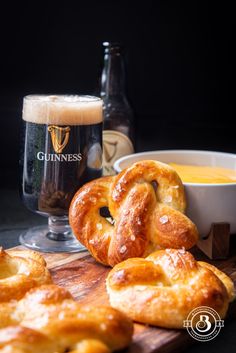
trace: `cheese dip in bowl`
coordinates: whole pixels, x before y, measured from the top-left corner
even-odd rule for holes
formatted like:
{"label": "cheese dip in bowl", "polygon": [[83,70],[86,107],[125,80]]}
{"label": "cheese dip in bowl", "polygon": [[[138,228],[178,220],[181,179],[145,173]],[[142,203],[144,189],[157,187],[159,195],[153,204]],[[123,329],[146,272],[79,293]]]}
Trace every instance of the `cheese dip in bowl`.
{"label": "cheese dip in bowl", "polygon": [[209,233],[212,223],[221,222],[225,222],[230,223],[230,233],[236,233],[236,154],[210,151],[190,150],[160,150],[133,154],[121,158],[115,162],[114,167],[117,173],[138,161],[143,160],[155,160],[172,165],[182,179],[185,189],[187,201],[187,208],[186,213],[191,220],[195,223],[201,236],[205,236]]}

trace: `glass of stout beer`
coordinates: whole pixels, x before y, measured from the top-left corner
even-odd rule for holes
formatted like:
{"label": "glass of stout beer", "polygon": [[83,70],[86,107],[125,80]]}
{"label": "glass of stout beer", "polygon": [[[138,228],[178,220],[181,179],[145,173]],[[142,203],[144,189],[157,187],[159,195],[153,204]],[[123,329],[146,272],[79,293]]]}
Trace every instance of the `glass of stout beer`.
{"label": "glass of stout beer", "polygon": [[68,221],[68,211],[71,200],[75,192],[85,183],[102,175],[102,126],[103,116],[101,99],[93,96],[59,95],[52,96],[48,95],[29,95],[24,98],[23,111],[23,118],[25,131],[24,136],[24,146],[20,163],[22,170],[21,194],[24,204],[31,210],[41,215],[48,217],[48,225],[33,227],[19,237],[21,244],[33,249],[48,252],[77,252],[85,249],[75,238],[72,233]]}

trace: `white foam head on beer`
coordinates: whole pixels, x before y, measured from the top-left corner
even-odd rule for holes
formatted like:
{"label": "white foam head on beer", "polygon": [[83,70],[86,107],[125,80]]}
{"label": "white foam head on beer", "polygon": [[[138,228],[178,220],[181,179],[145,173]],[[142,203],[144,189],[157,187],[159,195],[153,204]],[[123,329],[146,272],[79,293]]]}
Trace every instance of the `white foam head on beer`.
{"label": "white foam head on beer", "polygon": [[103,119],[102,102],[100,98],[92,96],[66,95],[29,95],[24,98],[23,113],[23,118],[25,121],[39,124],[56,125],[87,125],[101,123]]}

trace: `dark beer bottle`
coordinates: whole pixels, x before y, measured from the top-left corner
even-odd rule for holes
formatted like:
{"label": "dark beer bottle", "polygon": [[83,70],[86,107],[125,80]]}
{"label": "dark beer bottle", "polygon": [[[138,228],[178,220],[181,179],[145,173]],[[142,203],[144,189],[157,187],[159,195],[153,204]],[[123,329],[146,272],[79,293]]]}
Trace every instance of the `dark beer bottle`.
{"label": "dark beer bottle", "polygon": [[134,152],[134,142],[133,119],[133,112],[125,94],[125,73],[123,53],[123,49],[120,44],[107,42],[103,42],[104,52],[104,63],[101,80],[101,98],[103,99],[104,119],[103,142],[103,175],[114,175],[115,173],[113,166],[114,162],[119,158]]}

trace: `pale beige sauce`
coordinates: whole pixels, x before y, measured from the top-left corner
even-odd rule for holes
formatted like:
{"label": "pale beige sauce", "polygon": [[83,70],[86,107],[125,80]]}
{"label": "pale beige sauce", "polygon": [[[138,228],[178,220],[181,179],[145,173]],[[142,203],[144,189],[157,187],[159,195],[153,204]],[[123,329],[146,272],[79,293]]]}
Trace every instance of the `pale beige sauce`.
{"label": "pale beige sauce", "polygon": [[202,166],[186,165],[177,164],[173,163],[169,163],[177,172],[183,182],[192,183],[204,183],[213,184],[232,183],[236,183],[236,170],[219,167]]}

